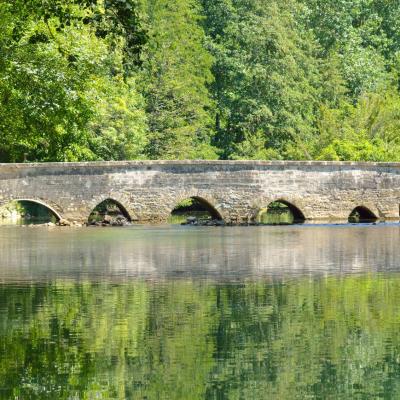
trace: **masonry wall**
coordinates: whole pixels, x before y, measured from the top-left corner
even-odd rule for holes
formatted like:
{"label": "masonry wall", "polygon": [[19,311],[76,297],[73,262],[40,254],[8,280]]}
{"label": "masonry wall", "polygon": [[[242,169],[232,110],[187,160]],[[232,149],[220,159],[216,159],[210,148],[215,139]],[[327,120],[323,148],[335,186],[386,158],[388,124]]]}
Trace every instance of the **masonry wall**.
{"label": "masonry wall", "polygon": [[0,164],[0,205],[16,200],[32,200],[45,204],[64,219],[85,222],[95,206],[107,198],[115,200],[125,207],[132,219],[141,222],[163,222],[179,201],[192,196],[200,197],[215,207],[226,221],[240,222],[254,220],[261,209],[267,207],[271,201],[282,200],[294,205],[311,221],[346,220],[353,209],[358,206],[365,206],[382,220],[399,219],[400,189],[400,163],[275,162],[243,161],[140,161],[132,162],[58,163],[32,164]]}

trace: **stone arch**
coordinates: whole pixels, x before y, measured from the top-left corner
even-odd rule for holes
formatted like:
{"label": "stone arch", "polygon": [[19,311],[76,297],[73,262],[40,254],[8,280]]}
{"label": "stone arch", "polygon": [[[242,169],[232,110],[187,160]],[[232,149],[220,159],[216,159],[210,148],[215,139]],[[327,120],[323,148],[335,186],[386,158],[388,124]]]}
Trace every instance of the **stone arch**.
{"label": "stone arch", "polygon": [[262,207],[257,210],[257,214],[255,218],[256,221],[259,221],[262,213],[266,211],[267,211],[271,204],[276,203],[280,203],[288,207],[294,218],[293,224],[294,223],[301,223],[305,222],[307,218],[296,202],[292,201],[289,201],[284,198],[276,198],[278,199],[273,199],[267,202],[267,206],[266,207]]}
{"label": "stone arch", "polygon": [[90,219],[90,216],[97,207],[106,202],[110,202],[116,205],[120,211],[123,216],[130,222],[136,218],[129,208],[124,205],[121,201],[117,200],[113,197],[109,197],[105,196],[92,202],[90,209],[89,214],[87,218]]}
{"label": "stone arch", "polygon": [[364,205],[359,205],[361,206],[356,206],[349,214],[348,218],[348,222],[353,223],[351,222],[358,223],[368,223],[375,222],[379,219],[378,214],[373,211],[368,207]]}
{"label": "stone arch", "polygon": [[50,211],[58,221],[62,220],[63,218],[60,211],[59,212],[59,207],[55,205],[50,205],[48,201],[40,199],[33,198],[17,197],[19,198],[15,198],[1,202],[0,206],[5,206],[8,204],[12,202],[26,202],[38,204],[44,207]]}
{"label": "stone arch", "polygon": [[214,204],[217,202],[209,198],[198,194],[192,195],[182,194],[174,199],[173,205],[168,208],[170,208],[169,213],[171,213],[179,203],[187,199],[192,199],[202,205],[207,212],[211,215],[212,219],[219,220],[225,220],[219,206]]}

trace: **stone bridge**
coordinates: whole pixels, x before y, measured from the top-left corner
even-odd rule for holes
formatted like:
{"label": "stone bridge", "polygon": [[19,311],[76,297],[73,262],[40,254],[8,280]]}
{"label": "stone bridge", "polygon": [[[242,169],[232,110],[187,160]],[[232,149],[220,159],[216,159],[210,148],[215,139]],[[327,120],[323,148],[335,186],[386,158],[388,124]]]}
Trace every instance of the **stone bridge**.
{"label": "stone bridge", "polygon": [[166,220],[177,203],[187,198],[195,198],[211,208],[216,215],[228,222],[237,223],[254,221],[262,210],[272,202],[279,200],[288,205],[297,216],[309,221],[347,221],[349,215],[356,207],[381,220],[398,220],[400,199],[400,163],[313,162],[281,161],[125,161],[121,162],[53,163],[0,164],[0,206],[15,200],[29,200],[45,205],[59,218],[82,223],[86,222],[91,212],[98,204],[107,199],[114,200],[134,222],[162,222]]}

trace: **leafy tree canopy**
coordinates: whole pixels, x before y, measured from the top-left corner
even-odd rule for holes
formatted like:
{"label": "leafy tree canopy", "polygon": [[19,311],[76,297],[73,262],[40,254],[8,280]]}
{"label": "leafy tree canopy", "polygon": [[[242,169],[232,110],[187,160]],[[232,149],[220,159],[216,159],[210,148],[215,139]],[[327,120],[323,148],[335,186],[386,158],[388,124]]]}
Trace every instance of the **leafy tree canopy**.
{"label": "leafy tree canopy", "polygon": [[396,1],[378,0],[270,0],[41,0],[3,0],[0,5],[0,161],[37,161],[158,158],[173,159],[244,159],[297,159],[400,160],[398,137],[400,50],[400,5]]}

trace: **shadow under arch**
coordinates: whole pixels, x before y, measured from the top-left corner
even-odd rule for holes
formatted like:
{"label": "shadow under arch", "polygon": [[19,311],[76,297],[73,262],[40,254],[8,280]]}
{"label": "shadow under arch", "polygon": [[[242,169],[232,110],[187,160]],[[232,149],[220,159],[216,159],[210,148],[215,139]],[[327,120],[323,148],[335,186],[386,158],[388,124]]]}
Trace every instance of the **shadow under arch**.
{"label": "shadow under arch", "polygon": [[[202,197],[198,196],[188,196],[178,202],[172,210],[170,216],[169,222],[172,223],[185,222],[187,217],[192,217],[197,218],[200,220],[204,219],[208,219],[222,221],[223,218],[220,212],[207,200]],[[182,217],[176,219],[173,217]]]}
{"label": "shadow under arch", "polygon": [[105,198],[98,203],[92,210],[88,218],[89,223],[96,221],[108,215],[115,217],[121,217],[125,218],[128,222],[132,222],[132,218],[126,207],[120,202],[112,198]]}
{"label": "shadow under arch", "polygon": [[278,200],[271,201],[266,208],[260,209],[257,216],[257,222],[262,223],[276,225],[301,224],[305,222],[306,218],[303,212],[296,206],[292,203],[284,199],[276,199]]}
{"label": "shadow under arch", "polygon": [[[51,206],[46,202],[42,200],[38,199],[26,198],[16,198],[3,203],[0,208],[5,208],[9,205],[15,203],[19,203],[30,215],[33,220],[42,218],[43,222],[48,219],[47,223],[51,221],[52,217],[58,222],[63,219],[61,215],[55,208]],[[47,217],[46,215],[43,211],[47,211]],[[39,214],[35,215],[35,212]]]}
{"label": "shadow under arch", "polygon": [[378,218],[368,207],[364,206],[358,206],[353,209],[348,218],[348,222],[351,223],[371,223],[375,222],[379,219]]}

